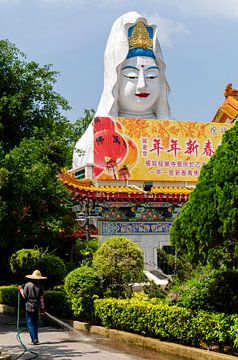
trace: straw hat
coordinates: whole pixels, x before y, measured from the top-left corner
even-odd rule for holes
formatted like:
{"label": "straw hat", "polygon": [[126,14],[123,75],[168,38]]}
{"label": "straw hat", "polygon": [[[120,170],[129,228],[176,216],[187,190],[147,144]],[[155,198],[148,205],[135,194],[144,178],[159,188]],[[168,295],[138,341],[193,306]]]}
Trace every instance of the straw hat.
{"label": "straw hat", "polygon": [[34,279],[38,280],[43,279],[47,279],[47,277],[42,276],[40,271],[39,270],[35,270],[31,275],[26,275],[25,277],[30,279]]}

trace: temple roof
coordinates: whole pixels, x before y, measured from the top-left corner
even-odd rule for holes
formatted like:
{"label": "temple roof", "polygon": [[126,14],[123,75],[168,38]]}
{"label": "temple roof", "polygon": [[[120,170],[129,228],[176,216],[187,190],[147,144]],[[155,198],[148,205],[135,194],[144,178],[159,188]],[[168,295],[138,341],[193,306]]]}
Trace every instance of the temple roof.
{"label": "temple roof", "polygon": [[189,194],[194,190],[190,188],[172,187],[152,187],[150,191],[144,191],[143,189],[133,185],[118,186],[106,185],[95,185],[91,179],[87,179],[81,180],[77,179],[72,173],[63,172],[58,175],[58,177],[70,191],[74,193],[75,198],[85,198],[85,197],[97,199],[99,200],[104,199],[112,199],[116,200],[129,198],[134,199],[141,199],[160,200],[164,199],[168,200],[171,199],[175,199],[181,201],[187,201]]}
{"label": "temple roof", "polygon": [[233,123],[236,119],[238,115],[238,90],[236,89],[232,89],[232,85],[230,82],[226,87],[224,93],[225,99],[221,105],[219,107],[213,119],[212,118],[212,122],[225,123]]}

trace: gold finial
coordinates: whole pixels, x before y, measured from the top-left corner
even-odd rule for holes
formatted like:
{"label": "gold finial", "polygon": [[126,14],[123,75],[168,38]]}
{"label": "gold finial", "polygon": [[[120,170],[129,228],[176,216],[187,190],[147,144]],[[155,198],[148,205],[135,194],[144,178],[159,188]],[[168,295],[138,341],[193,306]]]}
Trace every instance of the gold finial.
{"label": "gold finial", "polygon": [[132,34],[129,38],[129,45],[134,48],[141,48],[148,49],[152,49],[153,44],[153,40],[150,37],[145,25],[142,21],[139,21],[135,26],[133,30]]}

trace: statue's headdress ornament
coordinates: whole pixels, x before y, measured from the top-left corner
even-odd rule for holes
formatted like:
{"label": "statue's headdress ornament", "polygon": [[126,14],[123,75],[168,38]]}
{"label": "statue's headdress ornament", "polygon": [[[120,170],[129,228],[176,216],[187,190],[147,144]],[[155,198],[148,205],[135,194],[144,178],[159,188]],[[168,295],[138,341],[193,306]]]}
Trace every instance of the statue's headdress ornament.
{"label": "statue's headdress ornament", "polygon": [[142,21],[138,21],[137,23],[128,29],[128,35],[129,51],[127,57],[128,58],[130,58],[136,56],[145,56],[155,58],[153,51],[153,28],[149,26],[146,26]]}

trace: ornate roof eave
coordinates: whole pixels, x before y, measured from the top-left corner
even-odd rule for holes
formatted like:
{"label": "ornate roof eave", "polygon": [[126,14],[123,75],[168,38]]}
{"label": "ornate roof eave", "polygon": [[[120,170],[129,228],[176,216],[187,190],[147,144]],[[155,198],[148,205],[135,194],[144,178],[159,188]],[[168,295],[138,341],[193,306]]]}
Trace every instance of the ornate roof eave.
{"label": "ornate roof eave", "polygon": [[238,90],[234,89],[232,89],[232,85],[231,83],[227,84],[224,94],[225,98],[225,99],[221,105],[219,107],[212,121],[213,122],[223,123],[228,122],[232,123],[237,119],[238,113]]}
{"label": "ornate roof eave", "polygon": [[150,191],[146,191],[146,192],[138,187],[128,186],[130,185],[120,186],[108,186],[104,185],[98,186],[94,185],[92,180],[88,179],[82,180],[77,179],[72,173],[63,172],[59,174],[58,173],[58,177],[73,194],[74,192],[75,200],[78,200],[86,198],[90,198],[96,200],[112,200],[112,201],[129,199],[140,200],[146,199],[152,201],[172,200],[176,200],[180,202],[187,201],[189,194],[194,190],[190,188],[168,187],[153,187]]}

